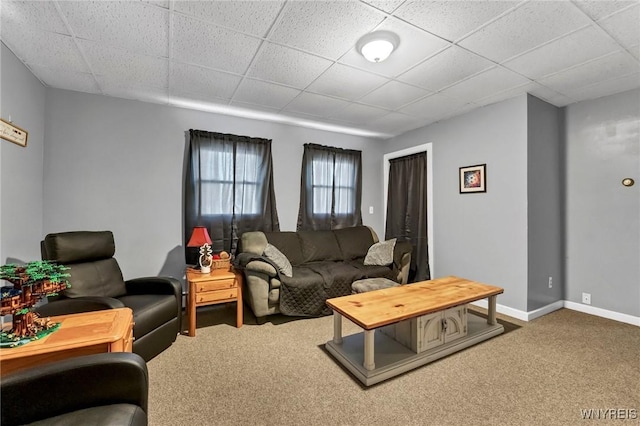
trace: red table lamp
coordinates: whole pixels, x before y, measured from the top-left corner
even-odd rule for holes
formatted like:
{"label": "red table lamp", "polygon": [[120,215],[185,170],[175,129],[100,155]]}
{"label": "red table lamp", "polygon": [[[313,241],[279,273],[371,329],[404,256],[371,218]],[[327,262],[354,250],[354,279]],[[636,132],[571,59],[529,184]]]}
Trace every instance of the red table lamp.
{"label": "red table lamp", "polygon": [[199,254],[200,252],[199,263],[201,273],[207,273],[211,272],[212,258],[211,240],[206,227],[202,226],[196,226],[193,230],[191,237],[186,247],[200,247]]}

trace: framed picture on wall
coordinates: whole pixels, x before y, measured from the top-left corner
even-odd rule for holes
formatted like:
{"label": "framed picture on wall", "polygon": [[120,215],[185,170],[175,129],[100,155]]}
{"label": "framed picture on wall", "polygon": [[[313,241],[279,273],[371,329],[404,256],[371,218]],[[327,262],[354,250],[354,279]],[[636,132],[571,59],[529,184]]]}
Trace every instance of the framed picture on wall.
{"label": "framed picture on wall", "polygon": [[486,164],[463,167],[459,167],[459,184],[460,194],[469,193],[486,192]]}

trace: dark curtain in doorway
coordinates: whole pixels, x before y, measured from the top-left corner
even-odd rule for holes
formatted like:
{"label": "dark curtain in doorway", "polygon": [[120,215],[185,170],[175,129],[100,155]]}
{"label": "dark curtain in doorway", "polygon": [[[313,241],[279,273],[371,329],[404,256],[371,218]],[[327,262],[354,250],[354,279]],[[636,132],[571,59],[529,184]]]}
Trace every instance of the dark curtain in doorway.
{"label": "dark curtain in doorway", "polygon": [[[279,225],[274,191],[271,140],[196,130],[190,130],[184,199],[184,242],[188,241],[194,226],[206,226],[210,235],[214,252],[225,251],[235,254],[239,237],[246,231],[279,231]],[[197,251],[185,250],[187,264],[197,264]]]}
{"label": "dark curtain in doorway", "polygon": [[396,238],[400,241],[409,241],[413,246],[409,278],[409,282],[416,282],[430,279],[427,231],[427,152],[415,154],[390,160],[389,171],[386,226],[385,239]]}

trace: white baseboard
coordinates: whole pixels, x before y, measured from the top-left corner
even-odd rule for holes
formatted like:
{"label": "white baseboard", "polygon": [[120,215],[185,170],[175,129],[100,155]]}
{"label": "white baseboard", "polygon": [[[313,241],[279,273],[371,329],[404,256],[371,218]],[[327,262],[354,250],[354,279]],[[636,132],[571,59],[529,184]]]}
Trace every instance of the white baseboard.
{"label": "white baseboard", "polygon": [[593,315],[633,325],[640,326],[640,317],[630,315],[608,310],[570,301],[564,301],[564,307],[573,310]]}
{"label": "white baseboard", "polygon": [[[504,305],[496,304],[496,312],[524,321],[528,321],[526,312],[505,306]],[[486,309],[488,309],[488,302],[485,298],[471,303],[473,305]]]}
{"label": "white baseboard", "polygon": [[[523,321],[529,321],[560,309],[565,308],[629,324],[633,325],[640,326],[640,317],[630,315],[607,310],[591,306],[564,300],[560,300],[535,310],[526,312],[498,304],[496,307],[497,312]],[[483,299],[470,304],[486,309],[488,309],[488,301]]]}

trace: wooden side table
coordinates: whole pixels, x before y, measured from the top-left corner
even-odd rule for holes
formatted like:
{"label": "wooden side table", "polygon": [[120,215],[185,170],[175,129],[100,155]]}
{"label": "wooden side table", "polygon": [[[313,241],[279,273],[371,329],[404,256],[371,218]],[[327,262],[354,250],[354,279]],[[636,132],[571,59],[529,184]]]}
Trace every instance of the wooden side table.
{"label": "wooden side table", "polygon": [[231,302],[237,302],[237,312],[236,325],[238,329],[243,326],[243,311],[242,288],[243,277],[242,273],[231,268],[229,270],[223,269],[214,269],[209,273],[202,273],[197,270],[188,268],[186,274],[189,288],[187,302],[187,310],[189,322],[189,327],[188,334],[193,338],[196,334],[196,307]]}
{"label": "wooden side table", "polygon": [[51,321],[62,323],[59,329],[43,338],[15,348],[0,348],[0,374],[3,375],[51,362],[79,356],[108,352],[131,352],[133,341],[133,316],[130,308],[120,308],[51,317]]}

